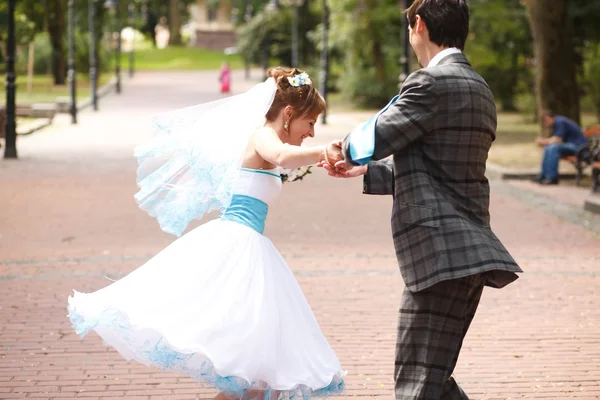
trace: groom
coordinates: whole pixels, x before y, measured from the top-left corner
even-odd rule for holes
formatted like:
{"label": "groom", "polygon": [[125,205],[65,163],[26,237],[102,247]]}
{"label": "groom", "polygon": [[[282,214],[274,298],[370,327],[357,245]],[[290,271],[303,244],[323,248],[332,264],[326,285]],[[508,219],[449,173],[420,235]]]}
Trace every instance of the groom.
{"label": "groom", "polygon": [[409,76],[397,97],[372,119],[354,129],[345,139],[339,155],[329,155],[336,168],[324,165],[333,177],[351,177],[364,175],[364,194],[393,195],[392,226],[396,254],[405,286],[400,306],[395,364],[395,395],[398,400],[469,399],[452,376],[463,341],[477,309],[484,286],[501,288],[518,278],[515,272],[523,272],[490,228],[489,203],[489,185],[485,175],[488,152],[495,137],[497,120],[494,98],[487,84],[472,68],[463,53],[469,26],[469,12],[466,0],[415,0],[407,12],[410,42],[422,68]]}

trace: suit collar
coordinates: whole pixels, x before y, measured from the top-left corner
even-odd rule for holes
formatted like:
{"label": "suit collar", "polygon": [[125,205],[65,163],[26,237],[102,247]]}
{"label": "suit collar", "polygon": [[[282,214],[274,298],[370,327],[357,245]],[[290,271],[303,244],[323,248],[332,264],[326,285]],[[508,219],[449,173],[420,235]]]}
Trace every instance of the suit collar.
{"label": "suit collar", "polygon": [[439,61],[438,66],[447,64],[456,63],[465,64],[470,66],[470,64],[466,56],[462,53],[454,53],[456,54],[451,54],[446,56]]}

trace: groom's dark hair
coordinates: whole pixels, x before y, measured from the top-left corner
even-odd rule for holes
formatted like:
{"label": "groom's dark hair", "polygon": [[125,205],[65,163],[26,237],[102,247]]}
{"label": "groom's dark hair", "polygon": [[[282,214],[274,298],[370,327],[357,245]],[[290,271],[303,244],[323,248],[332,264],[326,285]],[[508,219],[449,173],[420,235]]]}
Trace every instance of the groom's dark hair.
{"label": "groom's dark hair", "polygon": [[430,40],[439,46],[450,47],[455,47],[464,50],[465,44],[469,31],[469,8],[466,0],[415,0],[405,12],[412,29],[416,22],[416,16],[419,15],[426,25],[429,32]]}

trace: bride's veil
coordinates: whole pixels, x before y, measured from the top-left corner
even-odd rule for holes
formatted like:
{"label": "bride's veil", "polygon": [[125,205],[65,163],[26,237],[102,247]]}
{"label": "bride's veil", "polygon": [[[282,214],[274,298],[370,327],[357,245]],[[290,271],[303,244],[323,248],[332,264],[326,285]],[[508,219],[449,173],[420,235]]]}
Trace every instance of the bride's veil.
{"label": "bride's veil", "polygon": [[266,114],[272,104],[277,87],[273,77],[245,92],[235,96],[158,115],[151,120],[156,135],[152,139],[136,148],[134,154],[138,161],[137,182],[139,190],[134,197],[140,208],[156,218],[163,231],[180,236],[192,219],[201,219],[204,214],[219,209],[226,209],[230,204],[232,193],[249,139],[253,132],[264,124]]}

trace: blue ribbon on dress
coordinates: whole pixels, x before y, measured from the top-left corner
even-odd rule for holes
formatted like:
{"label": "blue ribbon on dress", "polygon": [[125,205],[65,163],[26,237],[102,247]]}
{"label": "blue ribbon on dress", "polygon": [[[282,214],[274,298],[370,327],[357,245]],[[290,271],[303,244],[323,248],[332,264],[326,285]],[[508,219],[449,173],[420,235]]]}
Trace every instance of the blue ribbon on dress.
{"label": "blue ribbon on dress", "polygon": [[262,201],[256,198],[244,195],[234,194],[229,207],[220,215],[220,219],[240,223],[252,229],[261,234],[264,232],[265,225],[268,209],[268,205]]}
{"label": "blue ribbon on dress", "polygon": [[375,127],[378,117],[390,107],[399,97],[399,95],[397,95],[381,110],[368,120],[355,127],[350,134],[349,139],[349,149],[352,160],[360,165],[364,165],[369,163],[374,153],[375,141]]}

